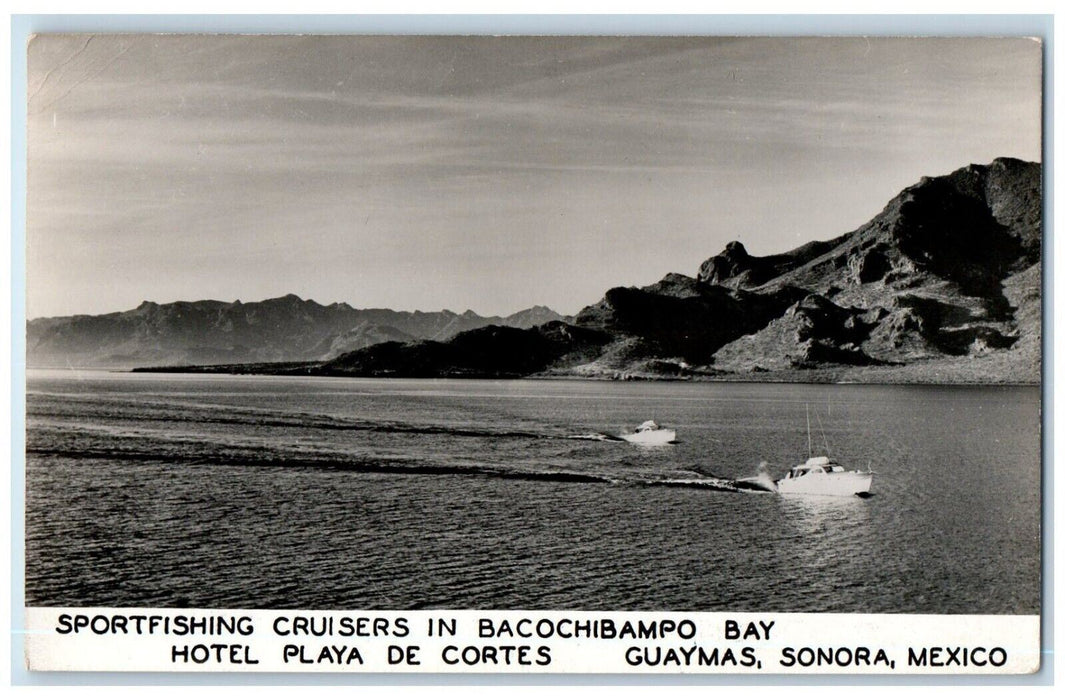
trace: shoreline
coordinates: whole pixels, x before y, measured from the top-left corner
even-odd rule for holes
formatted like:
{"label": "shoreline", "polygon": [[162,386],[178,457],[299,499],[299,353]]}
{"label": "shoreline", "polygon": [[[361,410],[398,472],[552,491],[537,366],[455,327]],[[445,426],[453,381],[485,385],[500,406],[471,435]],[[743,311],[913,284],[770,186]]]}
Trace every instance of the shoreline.
{"label": "shoreline", "polygon": [[[508,381],[512,380],[665,383],[776,384],[830,385],[981,387],[989,386],[1042,388],[1043,380],[1025,380],[981,374],[967,379],[930,376],[940,372],[950,373],[951,368],[938,365],[908,366],[889,371],[868,368],[838,367],[769,371],[750,373],[695,374],[686,376],[625,373],[569,373],[553,371],[525,375],[453,374],[416,376],[383,374],[365,375],[330,372],[299,371],[305,363],[276,363],[276,371],[257,365],[226,365],[118,368],[114,367],[26,367],[26,371],[104,372],[114,374],[162,374],[342,378],[362,379],[457,380]],[[885,374],[903,375],[894,379]]]}

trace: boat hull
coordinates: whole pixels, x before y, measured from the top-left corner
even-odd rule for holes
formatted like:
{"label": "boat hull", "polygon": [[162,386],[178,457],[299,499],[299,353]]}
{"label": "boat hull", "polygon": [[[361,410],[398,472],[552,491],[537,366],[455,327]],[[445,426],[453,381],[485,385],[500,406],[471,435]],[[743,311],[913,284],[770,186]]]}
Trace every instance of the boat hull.
{"label": "boat hull", "polygon": [[778,493],[783,494],[837,496],[849,496],[870,493],[873,474],[869,472],[836,472],[832,473],[815,473],[788,479],[782,479],[776,482]]}
{"label": "boat hull", "polygon": [[621,435],[620,437],[625,440],[632,443],[649,445],[656,444],[667,444],[675,441],[676,437],[676,430],[662,429],[660,430],[646,431]]}

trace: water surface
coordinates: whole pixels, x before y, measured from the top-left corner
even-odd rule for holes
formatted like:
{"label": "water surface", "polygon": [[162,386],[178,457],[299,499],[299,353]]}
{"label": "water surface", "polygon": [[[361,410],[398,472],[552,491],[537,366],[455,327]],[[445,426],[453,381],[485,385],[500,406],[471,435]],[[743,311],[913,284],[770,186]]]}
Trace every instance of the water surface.
{"label": "water surface", "polygon": [[[630,609],[973,613],[1035,613],[1039,612],[1040,522],[1039,390],[1025,387],[919,387],[527,381],[387,380],[86,373],[30,371],[27,392],[27,604],[355,609],[434,608]],[[769,471],[776,478],[807,455],[806,405],[811,415],[814,451],[877,473],[871,499],[784,498],[772,493],[716,491],[668,484],[716,475],[728,479]],[[650,449],[607,439],[651,417],[678,430],[678,444]]]}

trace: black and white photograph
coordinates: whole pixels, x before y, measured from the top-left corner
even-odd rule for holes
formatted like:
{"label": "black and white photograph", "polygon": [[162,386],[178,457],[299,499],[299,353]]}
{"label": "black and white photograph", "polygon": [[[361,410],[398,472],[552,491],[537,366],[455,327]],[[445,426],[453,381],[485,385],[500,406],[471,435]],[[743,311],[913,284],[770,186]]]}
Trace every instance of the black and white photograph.
{"label": "black and white photograph", "polygon": [[25,603],[28,608],[424,611],[655,611],[1037,616],[1041,613],[1043,206],[1043,42],[1031,37],[452,36],[39,33],[27,45]]}

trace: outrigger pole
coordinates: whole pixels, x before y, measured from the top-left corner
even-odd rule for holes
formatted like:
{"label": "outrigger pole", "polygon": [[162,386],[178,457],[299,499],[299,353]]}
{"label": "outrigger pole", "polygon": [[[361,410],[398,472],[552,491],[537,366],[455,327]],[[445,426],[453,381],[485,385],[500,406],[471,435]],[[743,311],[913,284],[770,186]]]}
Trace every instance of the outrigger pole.
{"label": "outrigger pole", "polygon": [[808,458],[812,458],[812,443],[810,422],[809,415],[809,404],[805,404],[806,410],[806,416],[808,439]]}

